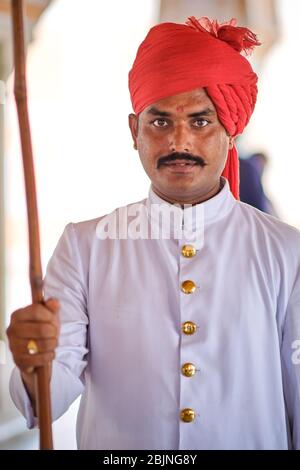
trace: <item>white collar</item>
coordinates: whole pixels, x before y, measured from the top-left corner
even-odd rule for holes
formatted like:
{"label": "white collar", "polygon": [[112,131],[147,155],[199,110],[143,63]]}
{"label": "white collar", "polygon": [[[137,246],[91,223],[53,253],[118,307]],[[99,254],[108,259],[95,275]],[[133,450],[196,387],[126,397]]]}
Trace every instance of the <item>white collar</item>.
{"label": "white collar", "polygon": [[[185,231],[184,239],[188,236],[193,240],[203,236],[204,226],[214,223],[223,218],[229,213],[235,204],[235,200],[230,190],[228,181],[222,177],[221,182],[223,186],[219,193],[210,199],[201,203],[194,205],[188,205],[183,208],[176,204],[172,204],[161,198],[150,187],[148,199],[146,203],[149,217],[152,225],[161,228],[163,223],[168,219],[168,215],[165,219],[164,215],[171,213],[173,222],[171,225],[170,233],[177,238],[183,238],[178,235],[178,226]],[[170,224],[167,224],[169,229]]]}

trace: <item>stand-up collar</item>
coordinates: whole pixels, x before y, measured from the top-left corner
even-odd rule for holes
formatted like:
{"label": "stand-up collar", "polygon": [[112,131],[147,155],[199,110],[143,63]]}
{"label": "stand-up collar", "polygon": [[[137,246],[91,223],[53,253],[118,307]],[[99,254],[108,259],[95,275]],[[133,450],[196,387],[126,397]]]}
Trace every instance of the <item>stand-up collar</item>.
{"label": "stand-up collar", "polygon": [[172,204],[161,198],[150,187],[147,203],[148,213],[152,223],[161,227],[163,223],[167,225],[167,219],[170,213],[173,221],[170,232],[175,235],[179,227],[183,228],[189,232],[201,230],[205,225],[214,223],[226,216],[231,210],[235,204],[235,200],[230,190],[228,181],[223,177],[221,178],[222,188],[219,193],[210,199],[201,203],[193,205],[187,205],[183,207],[177,204]]}

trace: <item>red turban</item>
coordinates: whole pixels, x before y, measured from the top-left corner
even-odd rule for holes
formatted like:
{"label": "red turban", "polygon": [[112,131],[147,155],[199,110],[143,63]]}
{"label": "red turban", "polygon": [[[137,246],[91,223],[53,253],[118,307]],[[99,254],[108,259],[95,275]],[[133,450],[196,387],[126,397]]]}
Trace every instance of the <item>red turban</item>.
{"label": "red turban", "polygon": [[[194,17],[190,17],[186,24],[163,23],[151,28],[145,39],[139,47],[133,66],[129,74],[129,86],[134,113],[138,114],[150,105],[164,98],[199,88],[204,88],[216,107],[219,119],[230,136],[234,137],[243,132],[253,112],[255,106],[257,93],[257,78],[248,60],[240,52],[248,53],[259,43],[255,34],[248,29],[236,26],[236,20],[232,20],[228,23],[220,24],[216,21],[211,22],[208,18],[202,18],[198,20]],[[228,179],[232,193],[237,199],[239,195],[239,168],[237,151],[235,147],[229,152],[225,167],[222,175]]]}

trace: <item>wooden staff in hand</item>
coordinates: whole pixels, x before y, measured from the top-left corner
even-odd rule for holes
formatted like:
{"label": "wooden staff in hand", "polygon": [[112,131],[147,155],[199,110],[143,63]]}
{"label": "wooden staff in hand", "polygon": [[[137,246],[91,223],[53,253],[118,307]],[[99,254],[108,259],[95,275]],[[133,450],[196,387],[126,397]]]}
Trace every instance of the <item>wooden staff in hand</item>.
{"label": "wooden staff in hand", "polygon": [[[12,0],[13,35],[14,45],[15,81],[14,91],[18,114],[21,142],[24,171],[28,218],[30,263],[30,280],[32,296],[32,303],[44,304],[43,293],[43,280],[41,264],[39,232],[38,214],[31,138],[27,102],[25,55],[24,24],[23,0]],[[35,376],[35,382],[36,410],[38,418],[40,431],[40,449],[53,449],[51,421],[50,380],[50,367],[46,365],[35,368],[33,372]],[[33,339],[28,341],[27,347],[29,354],[33,355],[38,353],[38,346],[36,341]]]}

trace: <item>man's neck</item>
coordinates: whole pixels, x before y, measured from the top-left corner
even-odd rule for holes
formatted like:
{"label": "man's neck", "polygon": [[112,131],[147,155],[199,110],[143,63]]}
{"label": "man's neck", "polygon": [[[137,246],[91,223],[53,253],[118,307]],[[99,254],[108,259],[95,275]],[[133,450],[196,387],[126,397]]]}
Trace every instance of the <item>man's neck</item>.
{"label": "man's neck", "polygon": [[167,202],[171,204],[173,204],[180,205],[182,209],[183,208],[187,205],[192,206],[202,203],[212,198],[218,194],[222,189],[224,186],[224,182],[220,178],[220,182],[210,191],[205,195],[201,197],[193,198],[185,200],[186,201],[178,200],[177,198],[173,198],[166,195],[165,195],[158,190],[152,186],[152,189],[155,194],[162,199]]}

